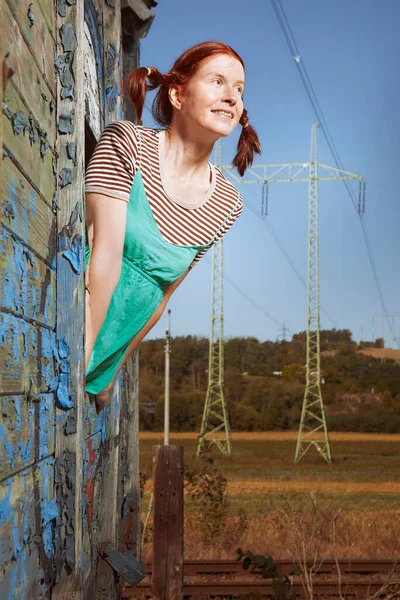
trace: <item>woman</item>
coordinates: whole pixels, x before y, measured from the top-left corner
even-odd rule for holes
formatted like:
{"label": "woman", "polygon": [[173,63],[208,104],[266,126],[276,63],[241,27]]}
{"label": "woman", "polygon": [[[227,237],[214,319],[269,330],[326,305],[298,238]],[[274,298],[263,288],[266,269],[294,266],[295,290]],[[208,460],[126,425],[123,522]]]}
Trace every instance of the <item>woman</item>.
{"label": "woman", "polygon": [[254,152],[260,153],[260,144],[243,108],[244,64],[239,55],[230,47],[218,42],[204,42],[188,49],[175,63],[170,71],[163,75],[155,68],[139,67],[129,75],[128,90],[140,122],[146,91],[160,88],[153,104],[154,119],[166,129],[159,131],[135,125],[128,121],[115,122],[105,128],[88,166],[86,177],[87,246],[86,253],[86,391],[96,395],[97,406],[100,410],[107,403],[115,378],[130,354],[160,318],[171,295],[210,247],[225,234],[242,211],[243,202],[239,193],[208,160],[217,139],[229,135],[239,122],[243,128],[233,163],[241,175],[252,162]]}

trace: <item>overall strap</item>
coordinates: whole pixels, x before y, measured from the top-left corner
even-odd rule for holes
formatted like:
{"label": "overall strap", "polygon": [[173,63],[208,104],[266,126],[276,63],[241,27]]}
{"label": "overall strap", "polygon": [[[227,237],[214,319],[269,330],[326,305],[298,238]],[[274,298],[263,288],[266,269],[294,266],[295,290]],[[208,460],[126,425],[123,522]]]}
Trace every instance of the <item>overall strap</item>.
{"label": "overall strap", "polygon": [[237,207],[240,202],[241,196],[239,190],[237,200],[231,210],[215,233],[211,240],[208,244],[208,246],[211,246],[215,241],[217,237]]}

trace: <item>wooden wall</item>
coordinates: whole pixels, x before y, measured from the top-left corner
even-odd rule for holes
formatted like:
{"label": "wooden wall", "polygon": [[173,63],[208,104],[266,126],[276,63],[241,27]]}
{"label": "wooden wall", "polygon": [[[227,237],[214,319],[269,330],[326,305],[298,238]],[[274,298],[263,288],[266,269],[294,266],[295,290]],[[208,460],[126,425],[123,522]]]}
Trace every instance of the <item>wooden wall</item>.
{"label": "wooden wall", "polygon": [[84,166],[105,124],[123,117],[121,10],[120,0],[6,0],[1,3],[3,31],[1,53],[6,84],[0,83],[3,106],[0,130],[3,150],[1,207],[0,266],[0,594],[1,600],[82,599],[107,599],[118,598],[118,578],[99,557],[100,543],[124,541],[135,556],[140,559],[140,505],[138,451],[138,360],[135,356],[119,379],[112,405],[98,416],[92,399],[83,393],[84,367]]}
{"label": "wooden wall", "polygon": [[56,322],[57,260],[57,218],[53,199],[56,186],[56,112],[57,96],[54,60],[56,45],[56,15],[51,3],[19,0],[2,3],[3,45],[1,58],[14,72],[5,85],[2,124],[3,144],[0,255],[1,288],[0,307],[0,382],[1,396],[0,479],[0,535],[1,597],[6,599],[17,598],[49,598],[49,590],[55,576],[53,567],[54,533],[59,513],[54,491],[56,428],[56,400],[58,387]]}

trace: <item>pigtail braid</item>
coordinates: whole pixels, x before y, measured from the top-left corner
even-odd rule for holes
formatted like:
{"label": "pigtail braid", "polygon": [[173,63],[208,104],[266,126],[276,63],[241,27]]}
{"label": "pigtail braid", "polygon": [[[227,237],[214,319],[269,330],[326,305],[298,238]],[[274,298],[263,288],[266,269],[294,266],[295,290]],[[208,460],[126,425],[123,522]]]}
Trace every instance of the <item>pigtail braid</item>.
{"label": "pigtail braid", "polygon": [[128,94],[135,108],[137,120],[140,122],[142,117],[143,108],[147,91],[150,91],[155,89],[164,83],[164,75],[158,71],[155,67],[138,67],[131,72],[128,77]]}
{"label": "pigtail braid", "polygon": [[233,166],[237,168],[238,172],[242,176],[248,167],[252,165],[254,158],[254,153],[261,154],[261,146],[256,132],[249,122],[246,109],[244,109],[241,118],[239,122],[242,126],[242,131],[238,143],[236,156],[234,158],[232,162]]}

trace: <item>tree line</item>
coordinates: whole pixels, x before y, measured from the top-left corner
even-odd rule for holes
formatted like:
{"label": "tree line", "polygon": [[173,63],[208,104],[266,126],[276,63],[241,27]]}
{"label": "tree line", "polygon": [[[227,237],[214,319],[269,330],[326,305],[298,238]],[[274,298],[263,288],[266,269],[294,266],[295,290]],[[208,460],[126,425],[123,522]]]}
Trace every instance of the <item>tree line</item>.
{"label": "tree line", "polygon": [[[227,338],[224,347],[225,360],[224,389],[231,429],[238,431],[287,430],[298,428],[303,400],[306,378],[306,332],[300,332],[288,340],[261,342],[253,337]],[[350,330],[321,330],[321,388],[329,429],[340,431],[365,431],[400,432],[400,364],[394,360],[360,354],[361,345],[354,343]],[[194,336],[172,338],[170,362],[170,431],[200,431],[208,380],[208,339]],[[164,339],[144,341],[140,347],[140,429],[162,431],[164,407]],[[383,348],[382,339],[369,344],[375,348]]]}

